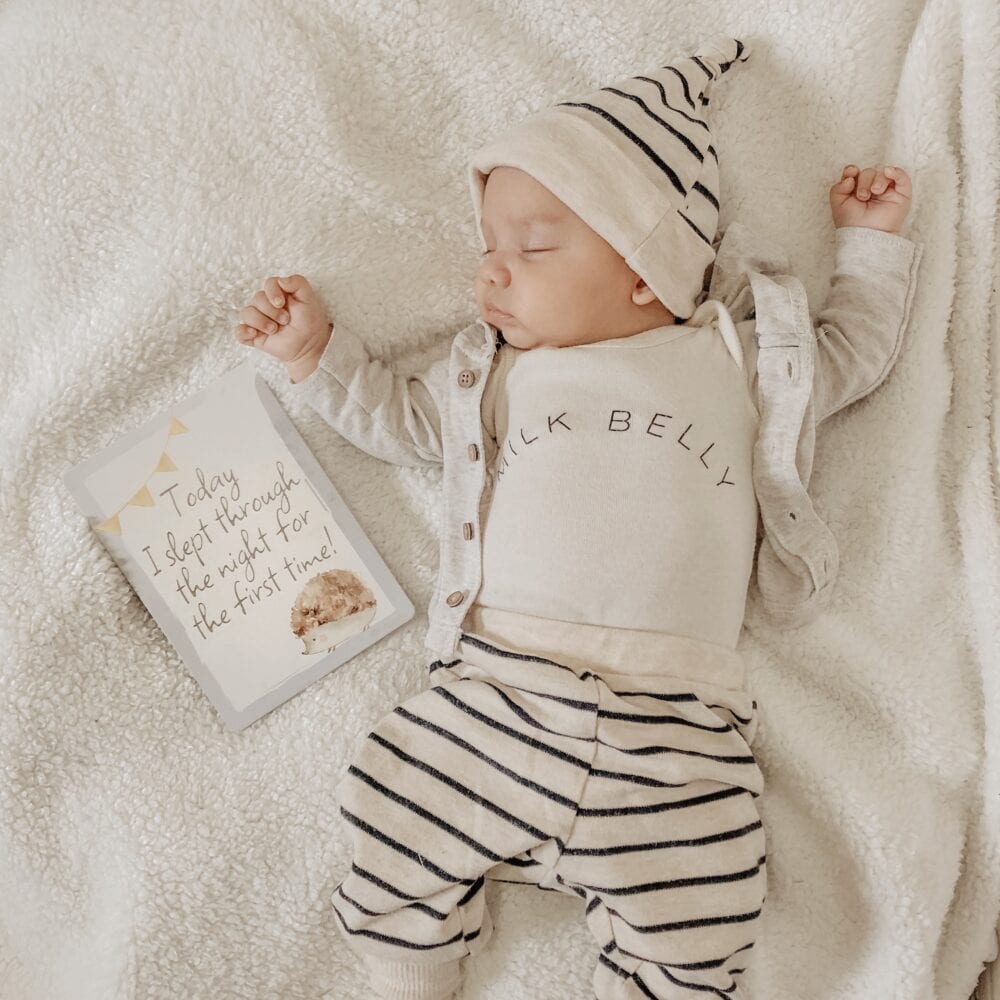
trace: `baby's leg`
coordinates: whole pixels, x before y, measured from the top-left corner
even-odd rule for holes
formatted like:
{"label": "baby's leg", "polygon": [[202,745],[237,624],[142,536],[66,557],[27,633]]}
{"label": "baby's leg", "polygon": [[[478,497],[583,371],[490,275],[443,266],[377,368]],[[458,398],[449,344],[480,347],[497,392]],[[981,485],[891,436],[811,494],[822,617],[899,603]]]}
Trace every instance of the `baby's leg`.
{"label": "baby's leg", "polygon": [[[590,858],[595,863],[585,878],[586,919],[601,950],[594,976],[594,993],[601,1000],[703,1000],[708,996],[733,1000],[742,996],[742,976],[752,956],[766,890],[764,834],[750,792],[706,781],[693,784],[682,799],[706,801],[697,808],[713,832],[694,835],[662,814],[650,814],[651,822],[635,822],[636,817],[628,816],[627,837],[612,838],[630,846],[646,844],[642,850]],[[710,798],[726,792],[737,793],[730,798]]]}
{"label": "baby's leg", "polygon": [[[538,844],[567,833],[589,764],[588,742],[556,732],[559,704],[497,682],[464,678],[445,681],[407,701],[379,723],[364,742],[337,793],[353,842],[353,864],[332,900],[341,930],[368,967],[373,988],[382,997],[410,1000],[436,1000],[451,996],[459,982],[459,959],[481,949],[492,931],[483,896],[484,872]],[[522,718],[525,711],[551,728],[543,734]]]}
{"label": "baby's leg", "polygon": [[557,877],[586,901],[586,919],[600,949],[593,981],[598,1000],[705,1000],[706,996],[735,1000],[757,936],[766,889],[765,835],[755,800],[763,781],[745,738],[755,718],[742,707],[735,712],[716,704],[712,709],[685,692],[680,681],[675,691],[648,696],[602,693],[597,755],[582,797],[578,817],[556,867]]}

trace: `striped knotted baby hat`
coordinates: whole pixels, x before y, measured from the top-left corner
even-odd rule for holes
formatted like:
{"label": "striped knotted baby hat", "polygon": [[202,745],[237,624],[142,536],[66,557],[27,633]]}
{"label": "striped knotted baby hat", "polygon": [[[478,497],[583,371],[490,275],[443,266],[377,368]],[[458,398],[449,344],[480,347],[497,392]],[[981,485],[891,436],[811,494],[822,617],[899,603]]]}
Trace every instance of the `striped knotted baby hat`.
{"label": "striped knotted baby hat", "polygon": [[695,54],[595,91],[579,101],[565,101],[535,113],[487,142],[467,162],[478,236],[486,249],[481,227],[483,195],[489,171],[498,166],[514,166],[532,175],[611,245],[646,282],[660,301],[678,318],[689,319],[702,292],[706,270],[716,257],[714,245],[719,213],[718,158],[706,118],[712,84],[736,62],[746,62],[750,48],[738,39],[718,35],[697,48]]}

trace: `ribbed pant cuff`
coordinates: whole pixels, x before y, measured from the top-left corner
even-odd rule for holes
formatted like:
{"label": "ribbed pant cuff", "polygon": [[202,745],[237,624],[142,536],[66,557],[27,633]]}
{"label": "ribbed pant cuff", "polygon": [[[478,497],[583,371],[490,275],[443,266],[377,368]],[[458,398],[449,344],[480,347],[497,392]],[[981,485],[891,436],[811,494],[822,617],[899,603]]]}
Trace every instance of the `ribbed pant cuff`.
{"label": "ribbed pant cuff", "polygon": [[451,1000],[461,981],[460,959],[434,965],[385,961],[365,955],[364,960],[373,990],[386,1000]]}

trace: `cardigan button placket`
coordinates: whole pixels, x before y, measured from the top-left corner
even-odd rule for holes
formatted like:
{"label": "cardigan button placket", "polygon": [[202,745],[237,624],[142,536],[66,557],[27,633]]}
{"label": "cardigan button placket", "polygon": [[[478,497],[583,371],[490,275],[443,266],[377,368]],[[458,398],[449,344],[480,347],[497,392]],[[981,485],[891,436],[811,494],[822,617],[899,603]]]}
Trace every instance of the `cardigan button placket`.
{"label": "cardigan button placket", "polygon": [[[477,374],[474,370],[467,368],[460,371],[456,380],[458,385],[463,388],[470,388],[474,386],[477,380]],[[448,595],[445,602],[451,607],[456,607],[466,599],[467,591],[455,591]],[[470,443],[467,450],[471,461],[475,461],[478,457],[478,449],[475,443]],[[466,539],[472,538],[473,522],[464,522],[463,527],[463,534]]]}

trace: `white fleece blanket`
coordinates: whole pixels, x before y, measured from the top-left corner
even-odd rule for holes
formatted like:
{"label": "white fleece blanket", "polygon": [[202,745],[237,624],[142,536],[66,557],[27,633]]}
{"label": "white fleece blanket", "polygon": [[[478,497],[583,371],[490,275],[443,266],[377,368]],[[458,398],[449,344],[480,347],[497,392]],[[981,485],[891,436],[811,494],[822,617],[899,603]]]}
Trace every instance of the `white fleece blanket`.
{"label": "white fleece blanket", "polygon": [[[721,163],[722,227],[735,217],[783,243],[816,309],[831,279],[833,235],[827,191],[845,165],[903,164],[915,181],[915,207],[903,231],[926,244],[908,338],[886,384],[821,427],[813,479],[818,510],[841,542],[840,588],[830,612],[807,628],[783,633],[751,620],[742,638],[762,718],[756,750],[768,785],[760,806],[769,840],[769,895],[744,994],[754,1000],[966,1000],[994,946],[1000,891],[1000,611],[994,401],[998,367],[996,301],[1000,16],[995,0],[866,0],[850,5],[639,0],[509,4],[333,2],[269,3],[7,0],[0,9],[2,336],[0,466],[0,995],[6,1000],[368,997],[362,976],[338,935],[328,900],[349,862],[333,790],[370,725],[427,682],[423,635],[436,566],[439,470],[394,468],[356,450],[288,394],[283,369],[260,354],[261,369],[417,607],[416,619],[241,734],[229,733],[87,525],[61,481],[65,469],[248,357],[233,335],[234,316],[268,275],[303,272],[379,356],[412,370],[438,354],[475,313],[470,280],[478,258],[464,168],[469,149],[521,115],[679,56],[716,31],[747,39],[754,54],[718,87],[712,105]],[[467,973],[462,998],[589,998],[594,951],[577,899],[492,883],[487,895],[498,926],[491,947]]]}

